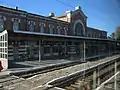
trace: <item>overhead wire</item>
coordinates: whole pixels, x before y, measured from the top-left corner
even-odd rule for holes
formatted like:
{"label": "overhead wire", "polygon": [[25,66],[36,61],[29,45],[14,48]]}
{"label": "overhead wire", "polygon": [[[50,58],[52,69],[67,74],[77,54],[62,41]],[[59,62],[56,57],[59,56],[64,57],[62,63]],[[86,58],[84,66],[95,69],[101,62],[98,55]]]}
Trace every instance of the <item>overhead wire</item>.
{"label": "overhead wire", "polygon": [[55,0],[58,2],[64,5],[69,7],[73,8],[75,7],[67,3],[60,0]]}

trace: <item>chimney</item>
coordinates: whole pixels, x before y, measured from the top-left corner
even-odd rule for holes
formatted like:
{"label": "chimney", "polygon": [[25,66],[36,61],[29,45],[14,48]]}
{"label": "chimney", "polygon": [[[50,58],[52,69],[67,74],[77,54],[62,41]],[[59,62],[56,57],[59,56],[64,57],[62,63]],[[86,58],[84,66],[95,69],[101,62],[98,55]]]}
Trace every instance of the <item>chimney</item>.
{"label": "chimney", "polygon": [[49,17],[54,17],[55,15],[53,12],[51,13],[49,13]]}
{"label": "chimney", "polygon": [[82,8],[80,6],[76,6],[75,9],[76,10],[80,10]]}
{"label": "chimney", "polygon": [[67,12],[66,10],[66,14],[68,18],[71,18],[72,11],[68,10]]}
{"label": "chimney", "polygon": [[71,19],[72,11],[68,10],[70,11],[66,11],[67,21],[67,22],[71,22]]}
{"label": "chimney", "polygon": [[18,6],[16,6],[15,9],[18,10]]}

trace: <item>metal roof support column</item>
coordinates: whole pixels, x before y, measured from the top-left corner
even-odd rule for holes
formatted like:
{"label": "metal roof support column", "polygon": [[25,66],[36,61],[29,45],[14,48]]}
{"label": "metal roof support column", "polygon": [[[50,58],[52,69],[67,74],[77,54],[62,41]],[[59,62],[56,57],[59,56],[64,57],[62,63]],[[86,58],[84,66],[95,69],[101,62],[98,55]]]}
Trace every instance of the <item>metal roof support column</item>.
{"label": "metal roof support column", "polygon": [[96,68],[93,72],[93,90],[95,90],[97,85],[96,81],[97,81],[96,77],[97,79],[96,74],[97,76],[96,72],[97,74],[96,70]]}
{"label": "metal roof support column", "polygon": [[100,84],[100,67],[98,67],[97,70],[98,70],[97,73],[97,78],[98,76],[97,83],[98,87]]}
{"label": "metal roof support column", "polygon": [[[116,76],[115,74],[114,80],[115,84],[114,82],[114,89],[117,90],[117,74]],[[117,60],[115,60],[115,64],[114,71],[115,69],[114,73],[116,74],[117,72]]]}
{"label": "metal roof support column", "polygon": [[41,60],[41,43],[39,39],[39,63]]}
{"label": "metal roof support column", "polygon": [[85,63],[86,61],[86,43],[84,39],[84,46],[83,53],[84,51],[83,59]]}
{"label": "metal roof support column", "polygon": [[65,53],[65,57],[66,59],[67,49],[67,40],[65,40],[65,51],[64,55]]}

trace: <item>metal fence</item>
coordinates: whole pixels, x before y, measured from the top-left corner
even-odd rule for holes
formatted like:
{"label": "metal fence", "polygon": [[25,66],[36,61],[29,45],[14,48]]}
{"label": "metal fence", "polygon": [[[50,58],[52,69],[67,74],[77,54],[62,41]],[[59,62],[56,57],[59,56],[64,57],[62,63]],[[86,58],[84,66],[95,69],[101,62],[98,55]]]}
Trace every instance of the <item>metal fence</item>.
{"label": "metal fence", "polygon": [[120,90],[120,72],[118,72],[110,78],[104,82],[98,87],[94,90]]}

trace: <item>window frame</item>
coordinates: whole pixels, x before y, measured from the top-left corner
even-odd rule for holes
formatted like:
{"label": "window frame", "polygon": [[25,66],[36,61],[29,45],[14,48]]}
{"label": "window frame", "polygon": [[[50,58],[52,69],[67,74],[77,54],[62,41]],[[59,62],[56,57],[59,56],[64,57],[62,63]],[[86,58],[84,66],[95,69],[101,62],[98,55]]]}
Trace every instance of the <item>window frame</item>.
{"label": "window frame", "polygon": [[53,24],[49,24],[49,26],[50,34],[54,34],[54,25]]}
{"label": "window frame", "polygon": [[0,15],[0,25],[1,23],[0,28],[1,29],[0,32],[4,30],[4,21],[6,21],[6,17],[2,15]]}
{"label": "window frame", "polygon": [[28,23],[28,27],[30,32],[35,32],[35,22],[33,21],[29,21]]}
{"label": "window frame", "polygon": [[57,32],[58,30],[57,34],[59,34],[60,36],[62,28],[59,24],[57,27]]}
{"label": "window frame", "polygon": [[39,25],[40,29],[39,27],[40,31],[40,33],[44,33],[45,31],[45,27],[46,27],[45,23],[40,23]]}
{"label": "window frame", "polygon": [[[15,31],[20,29],[20,19],[18,18],[12,18],[13,25],[12,26],[13,31]],[[14,25],[18,25],[17,28],[16,30],[16,26]],[[16,23],[18,24],[15,24]],[[14,27],[15,27],[15,28],[14,29]]]}
{"label": "window frame", "polygon": [[64,35],[67,35],[68,33],[68,27],[64,27]]}

